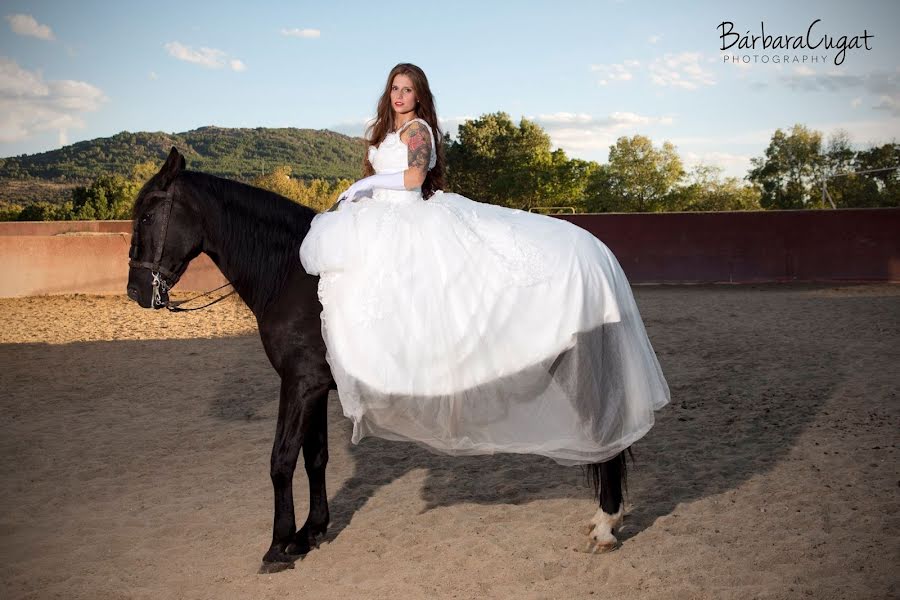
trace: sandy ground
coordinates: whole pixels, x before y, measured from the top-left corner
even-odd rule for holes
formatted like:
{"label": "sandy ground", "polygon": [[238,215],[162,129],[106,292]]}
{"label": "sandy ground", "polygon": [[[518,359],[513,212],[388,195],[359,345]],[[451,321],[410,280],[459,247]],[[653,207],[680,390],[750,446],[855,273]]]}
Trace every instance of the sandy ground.
{"label": "sandy ground", "polygon": [[[60,296],[0,300],[0,356],[2,360],[0,439],[0,596],[4,598],[517,598],[898,598],[898,494],[900,285],[772,285],[742,286],[635,286],[635,295],[674,396],[649,435],[637,444],[629,481],[629,511],[619,550],[601,555],[586,554],[583,526],[595,510],[577,468],[564,468],[542,457],[505,455],[465,458],[440,457],[413,445],[369,438],[352,447],[349,425],[333,392],[329,412],[331,455],[327,479],[333,520],[327,541],[289,571],[263,576],[256,573],[271,536],[272,502],[268,461],[275,424],[278,378],[267,362],[250,312],[230,299],[201,312],[178,314],[142,310],[123,296]],[[306,479],[301,467],[294,481],[300,523],[306,514]]]}

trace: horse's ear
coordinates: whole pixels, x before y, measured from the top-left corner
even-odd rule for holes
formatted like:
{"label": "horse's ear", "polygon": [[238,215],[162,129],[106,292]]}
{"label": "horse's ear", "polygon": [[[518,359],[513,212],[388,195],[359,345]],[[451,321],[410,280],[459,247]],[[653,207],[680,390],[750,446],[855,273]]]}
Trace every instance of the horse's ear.
{"label": "horse's ear", "polygon": [[160,173],[162,177],[163,188],[176,177],[178,173],[186,168],[186,161],[183,155],[173,146],[164,164],[161,168]]}

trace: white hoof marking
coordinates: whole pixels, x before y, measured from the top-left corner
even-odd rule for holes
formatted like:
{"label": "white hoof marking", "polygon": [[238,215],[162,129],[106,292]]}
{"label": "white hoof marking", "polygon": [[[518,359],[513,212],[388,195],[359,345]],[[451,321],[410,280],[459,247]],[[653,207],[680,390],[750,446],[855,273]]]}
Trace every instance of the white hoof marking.
{"label": "white hoof marking", "polygon": [[614,534],[614,530],[620,526],[623,520],[624,510],[622,504],[614,515],[604,512],[600,507],[590,521],[592,528],[590,535],[591,540],[595,543],[598,549],[602,548],[608,549],[617,545],[618,541]]}

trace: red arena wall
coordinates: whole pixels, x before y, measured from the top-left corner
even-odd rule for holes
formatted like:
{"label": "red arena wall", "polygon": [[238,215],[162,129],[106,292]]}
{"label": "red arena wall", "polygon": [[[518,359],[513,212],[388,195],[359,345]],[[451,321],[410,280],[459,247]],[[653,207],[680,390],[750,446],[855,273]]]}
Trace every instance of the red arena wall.
{"label": "red arena wall", "polygon": [[[614,252],[631,283],[663,283],[817,281],[900,281],[900,208],[861,209],[557,215],[593,233]],[[0,297],[72,293],[125,293],[131,221],[66,221],[62,222],[0,222]],[[210,259],[202,254],[192,263],[178,285],[181,290],[207,290],[226,282]]]}
{"label": "red arena wall", "polygon": [[900,281],[900,207],[870,209],[738,211],[718,212],[585,214],[559,216],[589,230],[613,251],[631,282],[735,282],[820,281]]}
{"label": "red arena wall", "polygon": [[[130,246],[132,221],[60,221],[56,222],[0,222],[0,297],[10,297],[78,293],[110,293],[125,294],[128,274],[128,254]],[[190,264],[175,289],[205,291],[225,283],[225,279],[212,261],[205,255],[201,255]]]}

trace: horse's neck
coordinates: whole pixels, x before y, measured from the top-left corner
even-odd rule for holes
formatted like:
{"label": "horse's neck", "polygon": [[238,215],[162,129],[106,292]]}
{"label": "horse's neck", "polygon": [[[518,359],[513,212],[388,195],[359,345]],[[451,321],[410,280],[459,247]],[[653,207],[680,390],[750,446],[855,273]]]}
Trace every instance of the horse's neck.
{"label": "horse's neck", "polygon": [[[271,257],[274,263],[279,260],[280,249],[268,247],[272,245],[270,236],[258,235],[259,223],[255,223],[245,215],[234,214],[234,207],[208,194],[195,194],[199,201],[198,212],[203,213],[204,237],[202,252],[206,253],[257,317],[270,299],[266,295],[273,293],[273,285],[265,270],[261,268],[252,261],[252,257]],[[222,239],[228,231],[229,239]],[[239,194],[239,190],[234,190],[230,193]]]}

